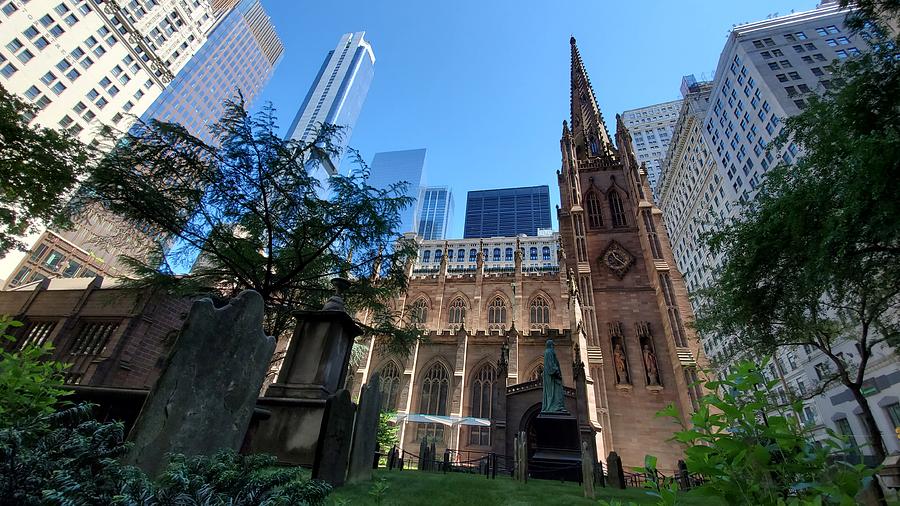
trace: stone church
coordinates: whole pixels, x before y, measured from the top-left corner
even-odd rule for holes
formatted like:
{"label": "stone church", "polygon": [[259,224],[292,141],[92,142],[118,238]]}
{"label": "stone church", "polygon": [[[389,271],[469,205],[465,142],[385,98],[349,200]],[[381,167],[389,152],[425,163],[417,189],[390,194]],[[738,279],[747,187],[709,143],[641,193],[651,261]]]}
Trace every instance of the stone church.
{"label": "stone church", "polygon": [[693,318],[682,276],[677,269],[659,209],[654,204],[644,169],[636,163],[630,136],[618,116],[615,143],[609,135],[574,39],[571,43],[571,112],[561,129],[561,168],[557,172],[561,206],[557,209],[560,231],[554,235],[420,241],[419,257],[411,268],[410,288],[397,304],[428,336],[404,357],[384,353],[372,340],[367,357],[351,379],[357,387],[377,372],[382,380],[383,409],[398,412],[402,447],[415,453],[423,436],[441,449],[512,455],[514,434],[528,430],[540,410],[542,359],[546,341],[552,338],[562,367],[566,406],[577,415],[581,437],[592,445],[602,461],[611,450],[617,452],[626,466],[641,466],[646,453],[658,456],[660,469],[673,470],[683,450],[669,440],[677,426],[670,419],[656,417],[655,413],[672,403],[687,420],[703,392],[695,383],[706,362],[689,322]]}

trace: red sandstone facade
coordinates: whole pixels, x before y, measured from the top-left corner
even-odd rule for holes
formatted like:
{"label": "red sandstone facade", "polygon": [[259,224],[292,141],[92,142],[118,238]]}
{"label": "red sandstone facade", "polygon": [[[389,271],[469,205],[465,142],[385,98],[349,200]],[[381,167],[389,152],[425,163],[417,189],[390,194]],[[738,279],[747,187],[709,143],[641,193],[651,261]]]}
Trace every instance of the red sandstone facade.
{"label": "red sandstone facade", "polygon": [[97,278],[46,279],[12,290],[0,291],[0,314],[7,315],[25,324],[12,331],[17,341],[6,346],[21,347],[28,343],[38,344],[51,343],[55,347],[52,358],[71,365],[67,372],[67,384],[128,389],[149,389],[159,376],[168,353],[190,308],[190,299],[172,297],[155,290],[137,290],[117,287],[113,281]]}
{"label": "red sandstone facade", "polygon": [[659,209],[654,205],[644,169],[636,163],[630,136],[619,120],[614,144],[610,138],[573,38],[571,77],[571,119],[564,123],[561,142],[562,166],[557,174],[561,198],[559,239],[553,269],[522,267],[530,259],[528,243],[538,238],[505,238],[515,243],[516,260],[507,267],[490,266],[492,245],[478,244],[476,265],[459,266],[462,259],[451,251],[469,251],[471,239],[440,242],[441,260],[438,268],[422,268],[422,253],[435,248],[436,241],[424,242],[406,294],[397,304],[426,330],[427,338],[406,357],[386,355],[371,340],[369,354],[352,381],[357,387],[376,371],[382,377],[384,409],[397,411],[400,415],[435,414],[454,420],[471,417],[491,420],[491,428],[402,422],[401,445],[414,452],[423,436],[435,442],[437,447],[511,455],[513,434],[526,431],[541,405],[540,374],[545,340],[553,338],[564,373],[567,407],[579,416],[582,437],[591,440],[602,460],[611,451],[617,451],[626,466],[642,466],[645,454],[657,455],[661,469],[674,469],[682,450],[669,440],[675,427],[671,421],[654,415],[672,403],[687,420],[703,392],[693,384],[705,360],[689,323],[692,315],[683,280],[676,267]]}

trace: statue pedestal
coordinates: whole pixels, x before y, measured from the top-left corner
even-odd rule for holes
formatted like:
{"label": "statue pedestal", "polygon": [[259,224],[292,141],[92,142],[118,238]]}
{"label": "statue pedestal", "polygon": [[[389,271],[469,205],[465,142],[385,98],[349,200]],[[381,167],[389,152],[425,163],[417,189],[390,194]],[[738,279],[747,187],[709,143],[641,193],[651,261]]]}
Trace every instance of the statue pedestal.
{"label": "statue pedestal", "polygon": [[529,459],[528,467],[529,475],[534,478],[572,481],[577,482],[581,480],[581,459],[580,436],[576,417],[568,412],[562,413],[540,413],[534,420],[533,425],[534,437]]}

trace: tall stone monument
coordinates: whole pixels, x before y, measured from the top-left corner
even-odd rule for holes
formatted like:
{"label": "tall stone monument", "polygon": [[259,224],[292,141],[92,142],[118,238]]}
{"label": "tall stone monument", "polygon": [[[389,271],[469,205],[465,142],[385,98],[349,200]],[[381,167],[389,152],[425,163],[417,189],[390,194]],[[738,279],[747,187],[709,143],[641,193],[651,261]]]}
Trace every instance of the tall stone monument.
{"label": "tall stone monument", "polygon": [[547,339],[544,357],[542,409],[534,421],[534,450],[529,457],[529,466],[534,477],[538,478],[580,481],[581,475],[579,468],[581,461],[582,450],[577,418],[565,409],[561,370],[555,351],[553,341]]}
{"label": "tall stone monument", "polygon": [[347,279],[332,279],[336,292],[325,304],[321,311],[294,311],[297,323],[276,381],[267,390],[259,405],[272,413],[271,418],[259,425],[251,444],[252,451],[274,454],[284,463],[313,466],[327,399],[335,395],[344,386],[354,338],[363,333],[346,311],[342,295],[349,286]]}
{"label": "tall stone monument", "polygon": [[167,466],[167,454],[210,455],[224,448],[238,450],[247,430],[266,371],[275,347],[275,340],[265,335],[262,327],[264,308],[262,297],[254,291],[245,290],[225,306],[217,309],[209,298],[195,301],[161,376],[150,392],[129,437],[134,446],[125,458],[127,464],[136,465],[153,476]]}

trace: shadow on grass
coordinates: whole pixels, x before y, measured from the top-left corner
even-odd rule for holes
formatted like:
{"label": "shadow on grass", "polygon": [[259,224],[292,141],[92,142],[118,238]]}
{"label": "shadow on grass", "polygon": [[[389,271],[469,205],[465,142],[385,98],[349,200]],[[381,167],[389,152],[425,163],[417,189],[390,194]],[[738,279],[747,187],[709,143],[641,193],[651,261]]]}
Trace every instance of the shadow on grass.
{"label": "shadow on grass", "polygon": [[[597,488],[597,499],[591,500],[583,497],[581,486],[576,483],[541,480],[531,480],[526,484],[519,483],[508,477],[499,477],[491,481],[483,476],[458,473],[442,474],[410,470],[396,471],[376,470],[373,481],[348,485],[336,490],[330,495],[328,505],[379,505],[390,506],[421,505],[461,505],[465,506],[500,505],[597,505],[601,499],[609,501],[617,500],[624,504],[656,504],[656,499],[641,489],[618,490],[609,488]],[[689,494],[679,497],[679,504],[711,504],[709,499],[693,498]]]}

